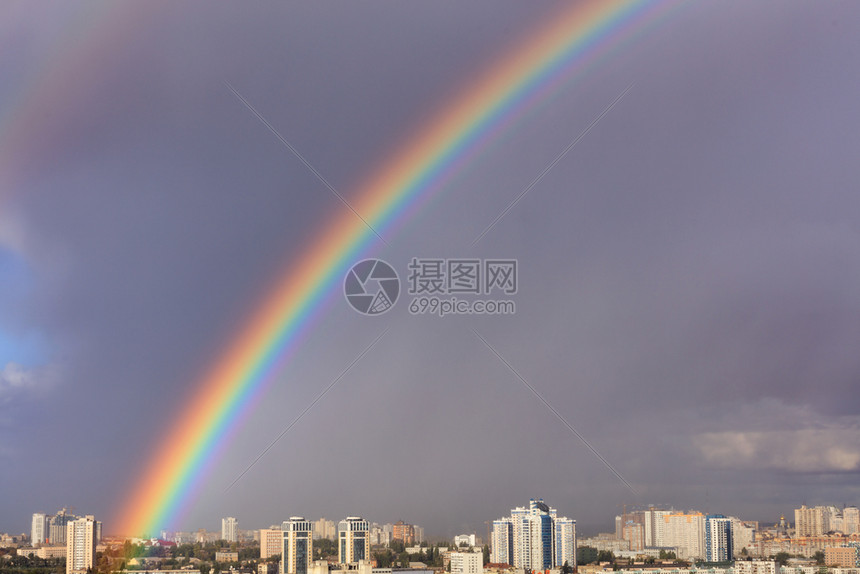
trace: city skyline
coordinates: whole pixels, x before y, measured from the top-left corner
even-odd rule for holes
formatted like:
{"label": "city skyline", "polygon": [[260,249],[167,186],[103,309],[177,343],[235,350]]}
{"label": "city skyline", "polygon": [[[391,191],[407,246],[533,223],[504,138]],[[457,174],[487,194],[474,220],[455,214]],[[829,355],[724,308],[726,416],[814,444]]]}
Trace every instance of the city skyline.
{"label": "city skyline", "polygon": [[[32,528],[33,515],[67,506],[98,517],[108,533],[135,535],[217,526],[225,516],[262,529],[292,516],[357,516],[419,524],[434,536],[479,532],[513,506],[540,495],[588,532],[614,526],[606,510],[648,503],[773,522],[798,507],[860,502],[860,401],[857,397],[860,338],[860,196],[858,80],[849,71],[860,61],[860,6],[852,3],[585,0],[574,2],[385,3],[261,6],[88,2],[57,5],[12,0],[0,28],[0,146],[0,492],[0,532]],[[424,312],[419,287],[430,289],[434,262],[446,273],[444,301],[514,303],[514,312],[440,316]],[[45,527],[48,536],[60,539],[61,517]]]}
{"label": "city skyline", "polygon": [[[830,566],[849,567],[860,561],[860,510],[855,506],[839,508],[834,506],[808,507],[804,504],[794,510],[795,525],[782,518],[772,526],[731,516],[653,507],[647,509],[623,507],[623,513],[615,517],[615,532],[579,538],[575,520],[561,516],[541,499],[532,498],[528,505],[512,508],[509,516],[492,521],[492,534],[484,541],[474,534],[459,534],[441,542],[447,549],[432,552],[422,534],[413,539],[422,528],[399,521],[380,525],[352,515],[338,522],[335,534],[332,521],[321,518],[315,522],[296,515],[269,529],[239,531],[235,516],[222,519],[222,532],[162,533],[160,539],[145,540],[111,537],[102,541],[101,523],[91,515],[80,517],[63,509],[51,517],[66,522],[66,545],[50,542],[38,543],[47,525],[57,523],[42,513],[33,513],[31,540],[2,535],[2,541],[21,553],[46,558],[66,558],[67,573],[87,571],[95,562],[97,550],[110,553],[130,543],[155,546],[186,545],[191,542],[208,544],[217,562],[238,562],[237,547],[258,547],[259,559],[272,559],[276,553],[286,558],[279,560],[281,574],[320,574],[331,569],[333,560],[340,564],[335,569],[370,570],[370,560],[384,561],[383,570],[394,559],[393,548],[400,566],[415,562],[411,556],[432,561],[433,567],[444,567],[450,559],[452,572],[478,574],[482,563],[493,569],[500,565],[533,571],[546,570],[557,572],[570,565],[619,560],[664,561],[675,566],[700,562],[724,565],[734,560],[795,556]],[[320,529],[332,544],[321,543],[323,551],[317,553],[314,542]],[[377,538],[382,531],[391,534],[391,538]],[[464,546],[468,548],[461,557],[456,551]],[[430,540],[430,548],[441,544]]]}
{"label": "city skyline", "polygon": [[[704,511],[699,508],[678,509],[674,507],[649,504],[643,505],[622,505],[624,512],[614,515],[614,533],[619,540],[627,540],[626,523],[640,528],[630,536],[642,538],[637,544],[642,547],[678,546],[676,542],[669,543],[662,538],[674,536],[667,532],[673,519],[678,518],[689,520],[693,516],[701,521],[703,536],[708,518],[730,519],[736,529],[740,522],[759,525],[764,528],[777,527],[782,523],[794,531],[794,536],[823,536],[830,532],[840,532],[847,535],[860,533],[860,509],[856,503],[840,505],[823,505],[808,507],[805,503],[793,509],[794,522],[790,520],[791,512],[782,513],[776,520],[761,520],[745,515],[739,517]],[[322,516],[315,520],[294,516],[287,521],[267,527],[253,524],[250,528],[238,528],[239,522],[235,517],[222,517],[219,529],[207,530],[205,526],[184,531],[187,535],[201,532],[221,534],[213,539],[231,542],[255,532],[259,533],[259,541],[264,549],[266,533],[272,533],[279,547],[282,531],[294,519],[299,524],[307,524],[314,539],[323,538],[337,540],[344,527],[346,532],[353,528],[343,524],[359,524],[358,530],[367,534],[365,539],[370,545],[385,544],[398,539],[407,546],[427,541],[428,537],[421,525],[402,522],[383,522],[352,516],[339,520],[332,520]],[[429,538],[436,541],[454,538],[455,546],[458,539],[479,540],[481,545],[490,543],[498,537],[495,528],[496,524],[511,524],[518,517],[522,518],[532,514],[545,514],[555,521],[573,526],[573,546],[577,538],[613,531],[610,518],[604,526],[591,525],[585,533],[579,526],[576,519],[558,516],[557,510],[546,505],[542,498],[531,498],[528,507],[517,507],[511,510],[513,516],[481,522],[487,529],[484,536],[479,530],[461,529],[458,534],[429,533]],[[45,542],[44,537],[50,532],[65,534],[66,526],[70,521],[91,517],[74,514],[64,507],[52,515],[39,512],[33,513],[30,524],[31,542]],[[102,521],[96,521],[98,537],[102,537]],[[158,536],[165,537],[182,531],[162,531]],[[388,536],[382,540],[373,537],[384,532]],[[699,543],[703,550],[708,543],[703,539]],[[65,536],[57,542],[65,544]]]}

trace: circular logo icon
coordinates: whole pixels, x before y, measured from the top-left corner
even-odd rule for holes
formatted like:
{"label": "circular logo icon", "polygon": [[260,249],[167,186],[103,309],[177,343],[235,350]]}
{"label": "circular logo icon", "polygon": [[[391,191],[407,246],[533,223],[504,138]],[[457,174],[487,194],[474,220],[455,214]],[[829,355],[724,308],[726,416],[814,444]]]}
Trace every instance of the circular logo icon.
{"label": "circular logo icon", "polygon": [[399,296],[400,286],[399,278],[393,267],[384,261],[377,259],[366,259],[355,264],[348,272],[344,281],[344,293],[349,304],[360,313],[367,315],[379,315],[389,310],[394,304]]}

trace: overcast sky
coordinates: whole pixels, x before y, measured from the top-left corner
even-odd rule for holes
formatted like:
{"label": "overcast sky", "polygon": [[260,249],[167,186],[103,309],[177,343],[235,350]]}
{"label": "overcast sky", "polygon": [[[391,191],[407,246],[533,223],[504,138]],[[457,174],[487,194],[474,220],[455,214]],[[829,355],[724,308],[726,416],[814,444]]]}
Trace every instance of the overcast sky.
{"label": "overcast sky", "polygon": [[[860,3],[748,2],[691,2],[619,44],[590,69],[560,84],[498,132],[432,197],[364,254],[391,262],[403,279],[411,257],[517,258],[520,284],[513,317],[410,316],[406,297],[378,318],[358,315],[336,291],[292,357],[223,450],[178,529],[219,528],[221,516],[237,516],[241,528],[260,528],[296,516],[417,522],[432,536],[485,531],[484,523],[537,496],[583,525],[609,529],[620,504],[662,504],[772,521],[803,503],[860,503],[860,105]],[[0,25],[0,493],[0,531],[29,531],[30,514],[71,506],[111,522],[163,431],[183,412],[195,382],[228,346],[273,279],[284,275],[344,205],[241,104],[224,83],[240,92],[349,202],[362,182],[437,110],[560,9],[559,2],[481,2],[388,2],[280,4],[6,3]],[[470,243],[608,104],[632,84],[632,90],[475,247]],[[387,327],[384,338],[235,486],[224,490],[255,456]],[[478,339],[477,332],[635,489],[630,490]]]}

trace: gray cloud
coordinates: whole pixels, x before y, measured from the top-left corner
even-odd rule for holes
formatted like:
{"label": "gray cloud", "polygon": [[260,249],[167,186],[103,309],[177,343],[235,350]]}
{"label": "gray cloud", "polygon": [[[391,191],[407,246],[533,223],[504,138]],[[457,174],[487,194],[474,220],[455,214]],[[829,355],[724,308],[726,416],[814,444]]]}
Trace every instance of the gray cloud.
{"label": "gray cloud", "polygon": [[856,446],[860,440],[860,429],[856,428],[807,429],[784,431],[754,432],[733,431],[699,434],[692,441],[707,465],[727,469],[765,469],[801,472],[825,473],[830,472],[860,472],[860,447]]}
{"label": "gray cloud", "polygon": [[[618,502],[666,503],[770,520],[802,501],[857,502],[856,459],[860,330],[860,257],[857,78],[856,5],[703,2],[678,13],[611,53],[504,127],[437,192],[385,235],[391,246],[369,249],[403,270],[411,257],[517,257],[522,274],[515,317],[419,318],[399,306],[375,322],[348,309],[336,288],[264,395],[223,444],[181,528],[214,527],[222,514],[239,516],[243,529],[275,523],[292,514],[339,516],[358,512],[374,520],[412,520],[437,533],[475,529],[536,495],[585,524],[610,526]],[[0,530],[20,531],[31,513],[71,505],[109,517],[146,462],[146,456],[193,397],[197,382],[227,347],[274,281],[288,273],[342,206],[223,86],[233,85],[347,198],[449,99],[557,7],[552,3],[364,3],[357,5],[171,5],[150,12],[124,37],[67,57],[67,70],[48,79],[56,100],[36,98],[31,140],[0,142],[0,163],[16,169],[0,200],[0,242],[24,271],[15,291],[2,290],[0,335],[44,341],[41,361],[4,357],[0,396],[17,397],[3,417],[2,440],[27,456],[0,471],[0,489],[22,493],[4,509]],[[70,34],[65,11],[49,18],[21,3],[14,23],[1,22],[0,74],[15,79],[49,61],[57,30]],[[384,340],[228,494],[223,490],[261,449],[383,329],[392,328]],[[471,251],[473,238],[631,81],[635,89]],[[473,336],[474,327],[641,493],[638,501]],[[18,81],[0,85],[6,103]],[[63,467],[80,480],[68,481],[54,469]]]}
{"label": "gray cloud", "polygon": [[50,390],[52,386],[61,378],[56,368],[50,367],[26,368],[19,364],[9,361],[0,371],[0,402],[9,402],[17,395],[25,394],[40,393]]}

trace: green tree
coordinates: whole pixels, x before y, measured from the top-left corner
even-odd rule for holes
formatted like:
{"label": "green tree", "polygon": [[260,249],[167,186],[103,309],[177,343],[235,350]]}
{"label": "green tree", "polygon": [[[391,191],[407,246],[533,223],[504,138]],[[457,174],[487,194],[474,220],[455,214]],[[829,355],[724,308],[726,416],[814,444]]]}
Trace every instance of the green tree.
{"label": "green tree", "polygon": [[776,563],[781,566],[785,566],[791,556],[788,552],[779,552],[775,554],[773,558]]}
{"label": "green tree", "polygon": [[489,544],[485,544],[482,549],[483,557],[483,564],[486,566],[490,561],[490,549],[488,545]]}
{"label": "green tree", "polygon": [[381,568],[390,568],[393,560],[393,555],[390,549],[387,549],[383,552],[379,552],[373,555],[376,560],[378,567]]}
{"label": "green tree", "polygon": [[825,563],[825,553],[819,550],[814,553],[813,558],[814,559],[816,564],[819,565],[824,565]]}
{"label": "green tree", "polygon": [[615,564],[615,558],[614,554],[610,551],[600,550],[597,555],[597,562],[600,563],[607,562],[611,564]]}
{"label": "green tree", "polygon": [[582,565],[591,564],[597,562],[598,552],[595,548],[587,546],[582,546],[577,548],[577,553],[576,558],[577,560],[577,564]]}

